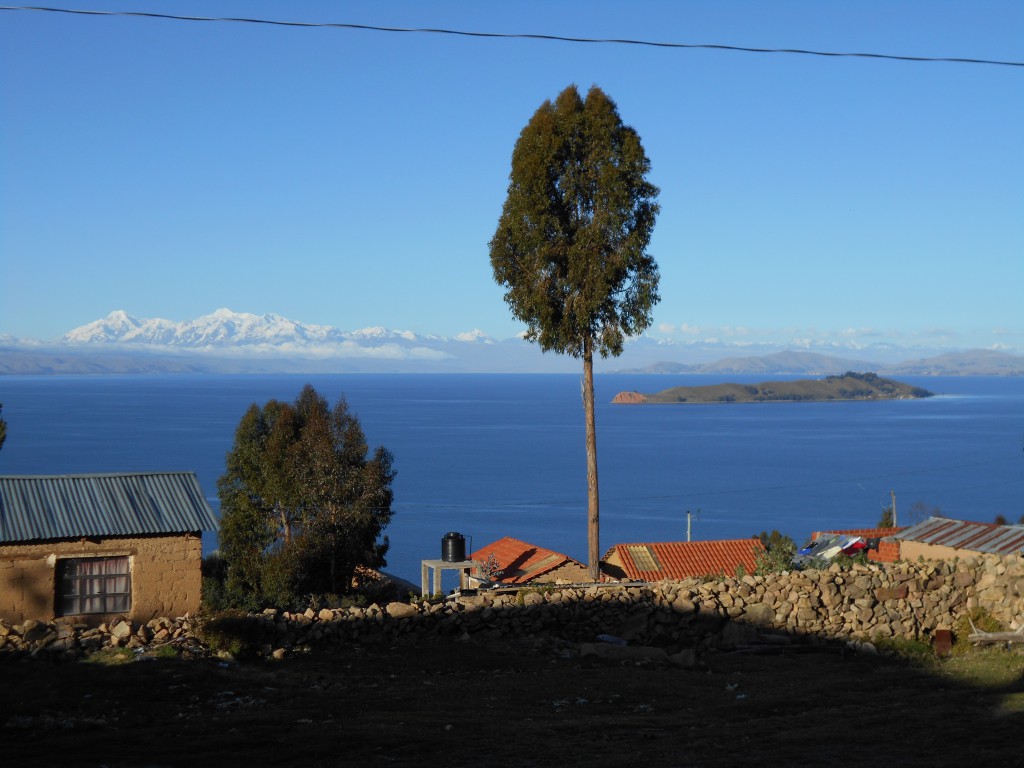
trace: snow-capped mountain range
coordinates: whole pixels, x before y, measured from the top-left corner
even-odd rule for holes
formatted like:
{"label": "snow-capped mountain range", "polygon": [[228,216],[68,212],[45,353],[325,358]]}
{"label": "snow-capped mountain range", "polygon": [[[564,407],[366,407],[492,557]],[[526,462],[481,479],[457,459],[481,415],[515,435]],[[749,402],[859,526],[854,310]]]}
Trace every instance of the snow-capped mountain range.
{"label": "snow-capped mountain range", "polygon": [[[48,342],[0,335],[0,374],[113,373],[427,373],[580,373],[580,362],[572,356],[542,353],[538,346],[518,337],[498,341],[477,329],[449,337],[374,327],[345,331],[330,326],[306,324],[273,313],[260,315],[222,309],[182,323],[159,318],[137,318],[121,310],[70,331],[59,339]],[[1024,356],[989,350],[963,350],[939,355],[940,350],[879,347],[856,351],[834,344],[823,344],[813,349],[767,344],[729,345],[712,338],[701,342],[673,342],[644,336],[627,341],[622,357],[594,361],[597,372],[771,375],[780,374],[821,375],[851,370],[874,371],[884,375],[1024,375]]]}
{"label": "snow-capped mountain range", "polygon": [[[411,332],[372,327],[351,331],[343,331],[331,326],[306,324],[272,313],[261,315],[237,312],[222,308],[199,318],[178,323],[160,318],[137,318],[122,310],[113,311],[106,317],[71,330],[62,337],[62,341],[71,344],[100,343],[157,345],[162,347],[215,348],[270,345],[279,348],[304,348],[351,343],[393,342],[406,343],[450,341],[440,336],[419,336]],[[454,337],[456,342],[495,343],[479,329]]]}

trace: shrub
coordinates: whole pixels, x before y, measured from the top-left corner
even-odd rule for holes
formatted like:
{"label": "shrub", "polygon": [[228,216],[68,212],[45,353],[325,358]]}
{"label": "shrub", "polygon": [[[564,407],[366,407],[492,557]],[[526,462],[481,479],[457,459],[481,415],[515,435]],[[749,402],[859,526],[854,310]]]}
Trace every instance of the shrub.
{"label": "shrub", "polygon": [[204,609],[208,611],[221,611],[230,607],[230,601],[225,586],[227,568],[226,563],[217,550],[203,559],[201,567],[202,579],[202,589],[201,598]]}
{"label": "shrub", "polygon": [[765,547],[765,551],[756,553],[755,558],[755,575],[765,575],[792,569],[792,559],[796,552],[796,545],[792,538],[782,534],[774,529],[770,534],[766,531],[762,531],[759,535],[753,538],[759,538]]}
{"label": "shrub", "polygon": [[199,621],[196,633],[212,652],[217,653],[225,652],[236,658],[250,657],[256,654],[261,644],[270,640],[267,629],[259,618],[250,616],[239,610],[229,610],[208,615]]}

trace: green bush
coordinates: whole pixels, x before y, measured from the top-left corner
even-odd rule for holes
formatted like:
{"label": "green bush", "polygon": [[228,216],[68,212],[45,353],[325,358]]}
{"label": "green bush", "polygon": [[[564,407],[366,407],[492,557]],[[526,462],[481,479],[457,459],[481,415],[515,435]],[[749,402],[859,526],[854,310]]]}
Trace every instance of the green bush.
{"label": "green bush", "polygon": [[201,569],[202,579],[202,588],[201,597],[203,608],[208,612],[225,610],[231,607],[226,587],[227,563],[217,550],[202,559]]}
{"label": "green bush", "polygon": [[796,552],[796,545],[792,538],[780,533],[777,529],[770,532],[764,531],[754,537],[760,539],[766,550],[755,554],[755,575],[765,575],[793,569],[792,560]]}
{"label": "green bush", "polygon": [[199,621],[197,632],[199,637],[213,653],[225,652],[236,658],[244,658],[256,655],[261,645],[270,641],[272,637],[268,635],[269,630],[259,618],[247,615],[244,611],[228,610],[207,615]]}

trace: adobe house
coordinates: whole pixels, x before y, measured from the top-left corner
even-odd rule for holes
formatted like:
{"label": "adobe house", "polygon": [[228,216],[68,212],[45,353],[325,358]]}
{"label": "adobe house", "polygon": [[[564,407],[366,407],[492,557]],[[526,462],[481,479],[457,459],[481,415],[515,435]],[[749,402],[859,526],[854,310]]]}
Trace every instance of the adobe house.
{"label": "adobe house", "polygon": [[95,624],[120,616],[140,622],[163,616],[176,617],[199,609],[201,597],[201,531],[218,529],[218,522],[193,473],[128,473],[52,476],[0,476],[0,620],[17,624],[27,619],[48,620],[61,619]]}
{"label": "adobe house", "polygon": [[919,557],[946,560],[981,553],[991,553],[1005,555],[1019,555],[1024,553],[1024,525],[1005,525],[931,517],[926,520],[902,531],[892,537],[899,542],[901,560],[915,560]]}
{"label": "adobe house", "polygon": [[656,581],[665,580],[679,580],[694,577],[719,575],[736,576],[739,569],[748,574],[753,574],[756,568],[756,555],[766,550],[760,539],[750,539],[731,540],[621,544],[611,547],[602,560],[601,567],[604,580]]}
{"label": "adobe house", "polygon": [[516,585],[534,583],[577,583],[589,581],[586,566],[569,556],[510,537],[505,537],[476,550],[471,557],[478,564],[473,579],[482,580],[481,566],[492,557],[499,571],[490,577],[489,582],[501,585]]}

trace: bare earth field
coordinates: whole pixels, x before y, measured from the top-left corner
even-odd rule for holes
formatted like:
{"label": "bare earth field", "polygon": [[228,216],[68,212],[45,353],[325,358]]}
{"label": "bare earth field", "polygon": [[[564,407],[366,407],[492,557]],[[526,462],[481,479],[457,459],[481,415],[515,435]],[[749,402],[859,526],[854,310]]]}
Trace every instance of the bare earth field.
{"label": "bare earth field", "polygon": [[692,766],[981,765],[1019,765],[1024,744],[1024,655],[991,650],[966,663],[962,657],[920,667],[898,659],[846,654],[828,647],[793,648],[780,655],[720,654],[705,658],[696,670],[579,658],[572,648],[537,644],[464,640],[361,648],[335,646],[275,661],[228,663],[210,659],[139,659],[119,664],[25,660],[0,662],[0,763],[16,766],[395,765],[480,766]]}

